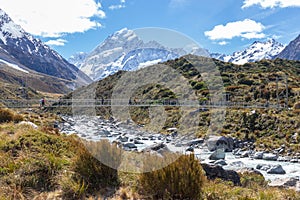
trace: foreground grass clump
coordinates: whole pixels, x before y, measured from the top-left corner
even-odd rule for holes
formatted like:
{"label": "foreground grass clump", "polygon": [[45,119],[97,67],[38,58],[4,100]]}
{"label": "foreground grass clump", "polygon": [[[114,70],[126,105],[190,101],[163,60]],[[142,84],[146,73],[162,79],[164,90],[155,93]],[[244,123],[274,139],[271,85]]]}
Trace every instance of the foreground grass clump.
{"label": "foreground grass clump", "polygon": [[[192,155],[185,155],[180,157],[174,162],[167,166],[161,169],[141,174],[139,181],[140,183],[140,189],[143,194],[151,199],[203,199],[203,193],[202,189],[205,179],[203,170],[198,160]],[[148,162],[161,162],[159,157],[155,157],[157,158],[148,159]]]}
{"label": "foreground grass clump", "polygon": [[17,122],[15,123],[22,121],[23,119],[22,115],[14,113],[14,112],[8,109],[0,108],[0,123],[13,122]]}
{"label": "foreground grass clump", "polygon": [[30,127],[21,125],[15,126],[12,124],[2,124],[0,127],[0,175],[0,198],[9,199],[32,199],[44,193],[49,193],[57,191],[58,196],[64,199],[81,199],[96,193],[101,193],[101,189],[107,187],[117,187],[119,182],[118,180],[117,171],[106,166],[92,156],[82,143],[74,136],[67,136],[55,134],[51,132],[45,132],[46,128],[41,128],[41,130],[37,130]]}
{"label": "foreground grass clump", "polygon": [[[231,182],[225,182],[219,179],[213,181],[209,181],[205,183],[203,188],[204,194],[206,200],[229,200],[227,199],[234,200],[280,200],[284,199],[289,200],[300,200],[300,195],[298,191],[298,193],[293,190],[274,188],[260,185],[254,181],[250,184],[253,186],[247,185],[249,186],[233,186]],[[247,177],[251,180],[252,177]]]}

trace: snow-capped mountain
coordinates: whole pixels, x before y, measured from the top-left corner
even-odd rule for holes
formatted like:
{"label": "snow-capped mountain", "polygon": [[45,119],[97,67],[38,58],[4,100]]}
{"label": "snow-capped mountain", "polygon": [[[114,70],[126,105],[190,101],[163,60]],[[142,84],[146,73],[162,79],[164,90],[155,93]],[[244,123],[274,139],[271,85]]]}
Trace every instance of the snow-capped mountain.
{"label": "snow-capped mountain", "polygon": [[80,68],[80,67],[83,63],[88,55],[88,53],[83,52],[79,52],[71,56],[68,60],[68,62],[74,65],[78,68]]}
{"label": "snow-capped mountain", "polygon": [[30,69],[37,72],[52,76],[74,81],[73,87],[87,84],[91,81],[88,76],[83,73],[77,68],[73,65],[68,62],[63,58],[56,52],[42,42],[23,30],[20,26],[14,23],[11,19],[4,11],[0,9],[0,58],[6,62],[14,64],[18,64],[20,68],[26,70]]}
{"label": "snow-capped mountain", "polygon": [[288,46],[281,52],[275,57],[291,60],[296,60],[300,61],[300,35],[298,35],[298,37],[294,40],[290,42]]}
{"label": "snow-capped mountain", "polygon": [[230,62],[229,61],[232,57],[232,56],[224,54],[218,53],[210,53],[210,57],[213,58],[226,62]]}
{"label": "snow-capped mountain", "polygon": [[226,62],[231,62],[235,64],[244,64],[248,62],[252,62],[259,61],[263,59],[272,59],[277,55],[283,50],[285,46],[278,42],[273,39],[268,39],[268,40],[264,42],[256,41],[244,50],[242,51],[235,52],[231,55],[217,54],[218,53],[211,54],[212,57]]}
{"label": "snow-capped mountain", "polygon": [[[125,29],[116,32],[110,36],[102,43],[98,46],[87,56],[82,64],[79,68],[88,75],[94,80],[98,80],[106,77],[121,70],[136,70],[143,67],[160,62],[166,61],[170,59],[174,59],[186,54],[190,53],[183,49],[174,49],[168,48],[155,41],[145,42],[141,39],[131,30]],[[198,54],[204,55],[204,51],[199,48],[195,48],[192,50]],[[83,62],[77,60],[78,63]]]}

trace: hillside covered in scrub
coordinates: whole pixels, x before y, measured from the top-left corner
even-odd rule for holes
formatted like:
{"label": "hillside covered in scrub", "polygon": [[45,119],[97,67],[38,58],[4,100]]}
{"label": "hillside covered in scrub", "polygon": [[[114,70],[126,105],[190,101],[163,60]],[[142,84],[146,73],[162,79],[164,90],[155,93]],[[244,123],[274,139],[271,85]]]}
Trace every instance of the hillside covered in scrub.
{"label": "hillside covered in scrub", "polygon": [[[299,106],[300,98],[300,62],[278,59],[274,60],[263,60],[258,62],[241,65],[237,65],[216,60],[212,60],[219,71],[225,88],[222,101],[232,103],[237,102],[249,105],[269,105],[281,107],[285,109],[276,109],[270,106],[265,108],[231,107],[226,108],[225,120],[222,127],[218,132],[222,135],[235,137],[244,140],[250,140],[255,142],[255,148],[268,150],[280,147],[282,145],[286,146],[286,152],[293,154],[299,152],[300,130]],[[187,115],[183,116],[178,107],[170,106],[165,106],[165,110],[167,117],[162,132],[166,132],[168,128],[178,127],[180,119],[187,117],[193,118],[195,112],[200,116],[193,121],[197,121],[197,130],[193,129],[186,130],[186,132],[192,133],[197,137],[205,137],[210,124],[211,118],[214,112],[218,112],[218,109],[189,110]],[[187,79],[190,85],[198,99],[199,104],[210,101],[211,93],[207,83],[197,69],[187,60],[187,59],[183,58],[168,61],[162,64],[169,66],[179,72],[183,77]],[[93,91],[96,99],[111,99],[114,88],[122,76],[127,73],[136,73],[121,71],[115,74],[69,94],[64,97],[68,99],[75,98],[87,98]],[[148,100],[156,100],[163,101],[176,99],[178,94],[173,93],[170,88],[165,88],[158,84],[152,84],[144,85],[140,82],[140,86],[134,93],[131,99]],[[139,124],[145,125],[150,122],[148,107],[142,106],[138,107],[130,107],[131,119]],[[97,114],[107,117],[112,117],[112,112],[110,107],[96,107]],[[284,108],[287,102],[288,102],[288,108]],[[217,129],[219,127],[212,127],[212,130]]]}

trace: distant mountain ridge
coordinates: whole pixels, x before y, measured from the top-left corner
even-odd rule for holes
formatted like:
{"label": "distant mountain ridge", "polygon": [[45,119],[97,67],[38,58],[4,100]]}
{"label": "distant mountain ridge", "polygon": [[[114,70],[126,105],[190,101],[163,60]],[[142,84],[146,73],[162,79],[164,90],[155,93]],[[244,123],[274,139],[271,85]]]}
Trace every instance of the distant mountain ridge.
{"label": "distant mountain ridge", "polygon": [[235,52],[231,55],[216,53],[210,53],[206,50],[200,48],[196,48],[187,52],[184,48],[171,49],[164,46],[155,41],[145,42],[141,39],[131,30],[125,28],[114,33],[107,38],[90,53],[78,53],[70,57],[69,62],[77,66],[94,80],[102,79],[121,70],[129,71],[138,69],[145,66],[177,58],[187,54],[204,55],[226,62],[231,62],[235,64],[244,64],[248,62],[255,62],[264,59],[272,59],[278,55],[283,50],[285,46],[273,39],[269,39],[263,42],[259,41],[256,41],[244,50]]}
{"label": "distant mountain ridge", "polygon": [[76,53],[69,58],[68,61],[69,62],[74,65],[78,68],[82,67],[81,66],[84,62],[84,61],[88,55],[88,53],[84,52],[80,52]]}
{"label": "distant mountain ridge", "polygon": [[85,85],[91,82],[90,78],[83,73],[77,68],[73,65],[68,62],[61,56],[56,52],[42,42],[23,30],[19,25],[15,24],[12,20],[4,11],[0,9],[0,58],[5,61],[17,65],[24,70],[28,70],[68,80],[73,81],[74,85],[70,85],[67,87],[74,88],[80,86]]}
{"label": "distant mountain ridge", "polygon": [[226,62],[231,62],[235,64],[244,64],[250,62],[254,62],[259,61],[263,59],[272,59],[276,56],[283,50],[285,46],[282,44],[273,39],[268,39],[268,40],[264,42],[256,41],[244,50],[236,52],[235,52],[231,55],[219,54],[217,53],[211,54],[212,57]]}
{"label": "distant mountain ridge", "polygon": [[279,53],[276,57],[279,58],[291,60],[300,60],[300,33],[297,38],[290,42],[289,45],[287,45],[283,51]]}

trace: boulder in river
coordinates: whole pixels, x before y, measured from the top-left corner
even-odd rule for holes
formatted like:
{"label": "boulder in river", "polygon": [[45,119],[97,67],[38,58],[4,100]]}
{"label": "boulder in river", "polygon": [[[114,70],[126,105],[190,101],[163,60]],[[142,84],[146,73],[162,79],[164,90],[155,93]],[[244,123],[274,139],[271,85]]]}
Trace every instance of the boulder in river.
{"label": "boulder in river", "polygon": [[186,152],[189,151],[190,152],[194,152],[194,148],[193,147],[189,147],[185,150]]}
{"label": "boulder in river", "polygon": [[142,150],[142,152],[155,152],[159,154],[163,154],[171,151],[169,149],[164,143],[156,143],[158,144],[154,144],[150,146],[149,146]]}
{"label": "boulder in river", "polygon": [[281,178],[283,179],[278,178],[274,180],[270,183],[269,182],[269,186],[274,187],[283,187],[287,188],[292,187],[296,187],[298,182],[300,182],[298,178],[292,177],[288,177],[290,178]]}
{"label": "boulder in river", "polygon": [[218,160],[213,163],[216,165],[224,166],[227,165],[226,161],[224,160]]}
{"label": "boulder in river", "polygon": [[209,157],[210,160],[218,160],[225,159],[225,153],[223,149],[218,149],[212,153]]}
{"label": "boulder in river", "polygon": [[202,167],[206,174],[207,178],[213,180],[217,178],[219,178],[226,181],[231,181],[236,185],[240,185],[240,177],[237,172],[236,172],[232,170],[224,170],[221,166],[217,165],[213,165],[213,166],[208,164],[202,163]]}
{"label": "boulder in river", "polygon": [[256,167],[256,169],[260,170],[265,171],[269,170],[271,167],[271,165],[265,164],[258,164]]}
{"label": "boulder in river", "polygon": [[127,143],[123,144],[123,147],[125,148],[134,149],[138,147],[133,143]]}
{"label": "boulder in river", "polygon": [[209,151],[215,151],[217,149],[223,149],[227,152],[231,152],[233,150],[234,146],[234,142],[233,138],[229,137],[221,136],[209,136],[209,137],[206,142],[207,146]]}
{"label": "boulder in river", "polygon": [[275,161],[278,159],[278,155],[270,153],[265,153],[264,152],[263,157],[264,160]]}
{"label": "boulder in river", "polygon": [[205,141],[202,139],[195,139],[193,140],[192,140],[186,143],[188,144],[185,145],[192,146],[198,145],[203,143]]}
{"label": "boulder in river", "polygon": [[263,159],[264,152],[256,152],[253,156],[254,159]]}
{"label": "boulder in river", "polygon": [[134,139],[134,144],[144,144],[144,143],[137,139]]}
{"label": "boulder in river", "polygon": [[274,166],[273,166],[268,170],[267,171],[268,174],[286,174],[285,170],[283,169],[281,165],[276,165]]}
{"label": "boulder in river", "polygon": [[117,138],[120,142],[128,142],[129,138],[125,136],[124,137],[120,136]]}

